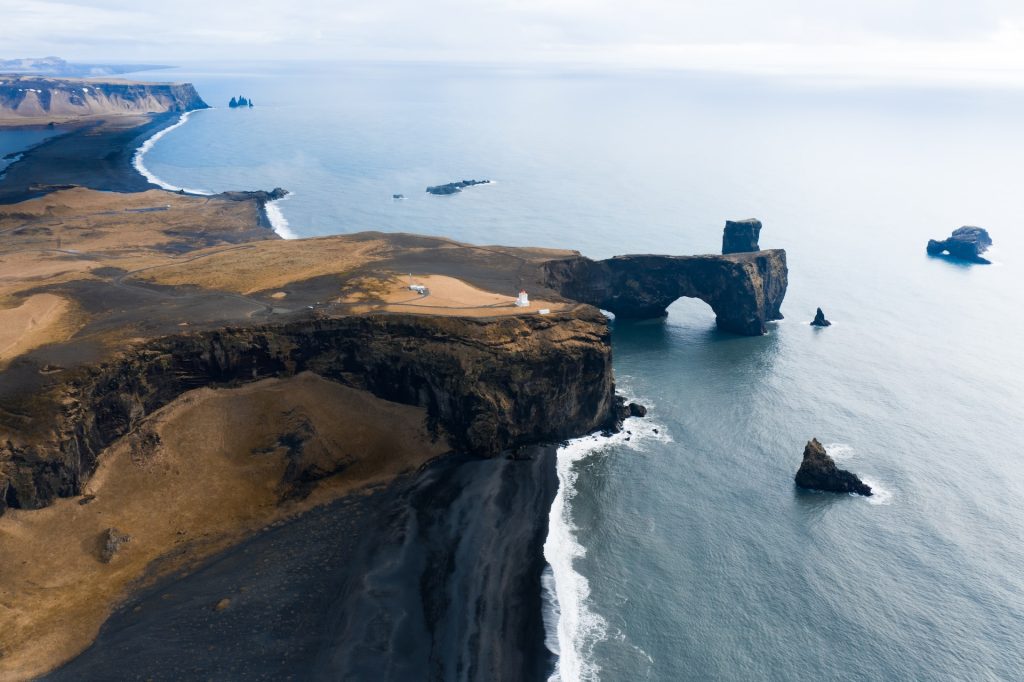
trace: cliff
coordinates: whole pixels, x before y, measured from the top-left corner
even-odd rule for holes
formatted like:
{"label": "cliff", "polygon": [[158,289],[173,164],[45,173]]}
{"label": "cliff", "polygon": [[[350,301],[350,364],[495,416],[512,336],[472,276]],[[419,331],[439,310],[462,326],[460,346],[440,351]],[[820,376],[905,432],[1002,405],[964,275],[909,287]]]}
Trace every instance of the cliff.
{"label": "cliff", "polygon": [[665,315],[667,307],[679,297],[694,297],[704,301],[715,311],[718,328],[745,336],[766,334],[766,322],[783,318],[780,309],[788,284],[788,273],[785,250],[767,250],[748,253],[696,256],[632,255],[596,261],[581,256],[544,263],[544,282],[563,296],[593,305],[625,318],[647,318]]}
{"label": "cliff", "polygon": [[357,316],[175,335],[161,338],[108,360],[72,371],[42,394],[25,395],[21,410],[8,402],[5,412],[46,414],[46,420],[26,419],[17,431],[8,431],[0,448],[0,513],[6,507],[39,508],[56,499],[79,494],[103,449],[138,426],[144,418],[188,390],[206,386],[231,386],[271,377],[289,377],[306,370],[393,402],[426,408],[430,430],[439,438],[443,433],[455,448],[485,457],[518,445],[555,441],[587,433],[615,422],[615,405],[609,339],[605,319],[594,309],[583,308],[561,315],[485,319],[402,315]]}
{"label": "cliff", "polygon": [[159,84],[112,80],[108,81],[51,78],[38,76],[0,75],[0,122],[16,122],[61,121],[127,114],[145,114],[179,112],[209,108],[190,83]]}

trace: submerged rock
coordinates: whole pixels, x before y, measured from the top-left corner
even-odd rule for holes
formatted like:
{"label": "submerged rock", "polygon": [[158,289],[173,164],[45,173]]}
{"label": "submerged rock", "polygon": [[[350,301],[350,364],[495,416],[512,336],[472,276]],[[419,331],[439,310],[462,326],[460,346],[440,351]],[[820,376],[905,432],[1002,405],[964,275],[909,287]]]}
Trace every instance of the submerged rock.
{"label": "submerged rock", "polygon": [[817,439],[812,438],[805,447],[802,463],[795,477],[796,484],[801,487],[825,491],[855,493],[866,496],[872,496],[872,489],[861,481],[856,475],[846,470],[838,469],[834,461],[827,453],[825,449]]}
{"label": "submerged rock", "polygon": [[722,254],[753,252],[761,250],[758,243],[762,223],[754,218],[738,221],[726,221],[723,236]]}
{"label": "submerged rock", "polygon": [[929,240],[927,247],[928,255],[940,255],[947,254],[953,258],[967,262],[987,264],[991,262],[981,256],[993,243],[987,231],[983,228],[971,226],[964,226],[953,231],[950,238],[941,241]]}
{"label": "submerged rock", "polygon": [[826,319],[823,312],[821,308],[819,307],[814,318],[810,324],[817,327],[826,327],[831,325],[831,322]]}

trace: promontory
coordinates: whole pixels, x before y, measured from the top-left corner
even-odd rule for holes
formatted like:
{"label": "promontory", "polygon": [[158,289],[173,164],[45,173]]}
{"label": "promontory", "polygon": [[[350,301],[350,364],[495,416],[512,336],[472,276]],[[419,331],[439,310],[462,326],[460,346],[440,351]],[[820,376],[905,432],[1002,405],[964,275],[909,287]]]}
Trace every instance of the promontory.
{"label": "promontory", "polygon": [[[75,132],[44,143],[10,167],[0,186],[0,521],[1,678],[30,678],[66,662],[62,680],[107,674],[138,654],[138,665],[164,665],[154,649],[168,620],[148,607],[123,612],[135,623],[118,649],[100,627],[152,587],[170,595],[186,589],[160,587],[241,546],[277,566],[299,561],[306,550],[283,554],[259,543],[329,504],[345,505],[316,523],[354,540],[341,577],[324,587],[348,606],[306,612],[307,619],[336,624],[344,613],[361,614],[345,630],[353,651],[329,660],[303,654],[312,674],[341,676],[363,664],[367,651],[387,651],[398,630],[362,627],[373,612],[396,629],[399,610],[427,634],[409,670],[436,660],[445,637],[464,637],[476,643],[445,663],[505,680],[543,675],[546,664],[539,598],[547,514],[557,485],[550,443],[610,428],[645,411],[616,397],[607,311],[623,317],[659,317],[678,296],[700,297],[715,311],[720,329],[745,335],[762,335],[779,313],[788,282],[784,250],[694,256],[630,255],[596,262],[573,251],[472,245],[437,237],[374,232],[301,240],[280,240],[267,226],[264,205],[284,190],[198,197],[152,189],[111,148],[143,134],[102,125],[83,149],[94,155],[64,173],[50,160],[78,152]],[[386,580],[396,590],[425,590],[398,606],[356,587],[383,565],[394,565],[397,548],[406,563]],[[245,592],[222,594],[188,618],[248,613]],[[224,646],[248,646],[253,628],[217,631]],[[167,107],[198,106],[191,93],[169,91]],[[282,648],[277,665],[292,652],[319,645],[313,636]],[[472,628],[450,631],[454,610],[471,614]],[[239,576],[250,587],[272,574]],[[529,305],[516,305],[519,289],[529,291]],[[335,573],[319,571],[308,580],[335,579]],[[224,671],[213,654],[205,671]],[[63,176],[63,189],[40,181]]]}

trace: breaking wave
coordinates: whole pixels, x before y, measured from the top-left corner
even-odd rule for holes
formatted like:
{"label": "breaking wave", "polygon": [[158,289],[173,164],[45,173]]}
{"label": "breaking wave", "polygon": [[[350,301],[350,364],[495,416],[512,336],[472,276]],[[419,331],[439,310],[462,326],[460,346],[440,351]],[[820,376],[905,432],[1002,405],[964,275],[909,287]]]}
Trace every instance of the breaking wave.
{"label": "breaking wave", "polygon": [[182,191],[189,194],[208,196],[215,193],[207,190],[179,187],[163,180],[154,174],[145,166],[144,157],[155,145],[161,139],[167,134],[176,129],[181,127],[187,123],[191,115],[196,112],[190,111],[182,114],[178,121],[172,125],[160,130],[146,140],[135,152],[132,162],[134,168],[151,183],[169,191]]}
{"label": "breaking wave", "polygon": [[587,578],[575,570],[574,562],[586,555],[586,548],[580,543],[572,517],[572,501],[576,494],[577,468],[578,463],[613,446],[623,446],[638,450],[645,440],[671,441],[663,427],[646,418],[631,418],[626,420],[622,432],[606,437],[595,434],[572,440],[558,450],[556,463],[559,486],[550,511],[548,536],[544,546],[544,556],[549,565],[542,576],[546,646],[557,658],[555,669],[548,682],[575,682],[598,679],[600,668],[592,655],[593,647],[607,637],[608,625],[604,618],[589,607],[590,586]]}

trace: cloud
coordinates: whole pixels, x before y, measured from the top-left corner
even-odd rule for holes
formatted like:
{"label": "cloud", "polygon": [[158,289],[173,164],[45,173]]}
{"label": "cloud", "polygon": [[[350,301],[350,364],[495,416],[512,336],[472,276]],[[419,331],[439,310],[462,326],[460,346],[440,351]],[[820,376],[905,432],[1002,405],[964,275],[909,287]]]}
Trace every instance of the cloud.
{"label": "cloud", "polygon": [[49,0],[0,0],[0,44],[8,57],[53,54],[84,60],[165,61],[234,59],[413,60],[489,62],[519,64],[590,64],[607,67],[656,67],[864,77],[917,74],[930,78],[960,78],[969,73],[993,79],[1017,79],[1024,63],[1024,4],[1016,0],[865,0],[850,1],[806,0],[543,0],[348,0],[342,2],[282,3],[278,0],[178,0],[174,3],[107,0],[56,2]]}

